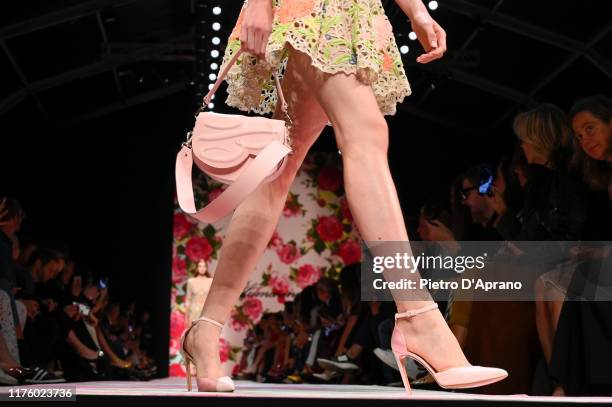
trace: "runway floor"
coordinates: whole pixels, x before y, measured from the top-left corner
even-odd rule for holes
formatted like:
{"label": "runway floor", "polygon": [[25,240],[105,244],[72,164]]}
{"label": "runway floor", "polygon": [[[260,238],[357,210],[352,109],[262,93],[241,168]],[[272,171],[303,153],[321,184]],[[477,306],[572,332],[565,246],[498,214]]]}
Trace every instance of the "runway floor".
{"label": "runway floor", "polygon": [[[505,405],[509,404],[535,403],[572,404],[579,403],[612,405],[612,398],[598,397],[537,397],[518,394],[514,395],[499,396],[452,392],[414,389],[414,394],[408,397],[403,388],[367,385],[281,384],[261,383],[249,381],[236,381],[236,391],[231,393],[209,393],[187,392],[184,378],[165,378],[145,382],[125,381],[81,382],[75,384],[77,399],[82,396],[112,396],[157,398],[162,397],[201,397],[230,399],[245,398],[279,399],[324,399],[328,401],[337,400],[376,400],[381,402],[388,401],[392,404],[398,400],[427,401],[434,400],[454,404],[458,402],[490,405],[499,402]],[[6,393],[10,387],[1,387],[0,393]],[[53,387],[53,385],[45,386],[27,386],[40,388]],[[62,388],[68,385],[62,384]]]}

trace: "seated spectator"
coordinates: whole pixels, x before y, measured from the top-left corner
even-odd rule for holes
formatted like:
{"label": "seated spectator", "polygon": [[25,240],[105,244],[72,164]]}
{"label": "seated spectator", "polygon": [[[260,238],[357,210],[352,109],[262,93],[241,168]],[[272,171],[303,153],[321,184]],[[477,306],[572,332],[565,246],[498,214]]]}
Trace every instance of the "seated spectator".
{"label": "seated spectator", "polygon": [[[506,380],[473,391],[487,394],[507,394],[519,392],[528,393],[531,388],[534,367],[539,356],[535,331],[533,303],[510,301],[455,301],[451,298],[448,310],[448,321],[467,357],[473,364],[482,365],[492,364],[505,369],[510,373]],[[462,187],[459,193],[463,204],[468,207],[474,223],[480,224],[481,228],[479,232],[470,234],[470,240],[497,242],[494,246],[504,249],[503,240],[495,225],[499,217],[496,207],[496,199],[506,193],[507,182],[510,178],[510,169],[502,167],[509,165],[503,161],[498,168],[497,179],[486,165],[479,165],[471,168],[459,177]],[[427,222],[426,215],[422,219],[423,225],[421,229],[426,238],[446,241],[454,239],[453,228],[438,220]],[[518,359],[503,351],[510,348],[514,349],[525,356]],[[431,378],[425,376],[414,384],[433,384]],[[456,254],[464,248],[447,245],[445,246]],[[489,335],[489,340],[483,342],[481,338],[487,335],[487,332],[497,332],[494,336]],[[504,334],[500,332],[512,332],[512,334]],[[469,270],[463,274],[469,274]]]}
{"label": "seated spectator", "polygon": [[583,230],[585,212],[582,188],[575,174],[568,170],[568,165],[572,132],[567,123],[567,119],[564,113],[554,105],[544,104],[530,111],[518,115],[514,122],[514,131],[519,139],[528,164],[527,184],[525,188],[525,201],[519,213],[515,213],[499,193],[495,195],[495,211],[498,216],[494,223],[496,229],[505,240],[578,240]]}
{"label": "seated spectator", "polygon": [[[332,357],[327,357],[323,354],[316,359],[319,365],[332,372],[345,373],[344,383],[351,381],[352,377],[346,373],[357,372],[362,366],[361,374],[358,380],[363,383],[388,383],[390,376],[385,367],[374,355],[374,349],[390,349],[390,336],[383,339],[379,329],[382,322],[391,319],[394,309],[392,304],[377,302],[362,305],[360,293],[360,263],[344,267],[340,275],[341,297],[344,311],[341,325],[337,322],[337,330],[342,329],[339,340]],[[333,374],[325,373],[320,377],[325,380],[333,379]],[[334,321],[330,319],[324,325],[333,326]]]}
{"label": "seated spectator", "polygon": [[[609,362],[612,358],[612,301],[565,301],[560,312],[551,352],[549,373],[552,381],[552,394],[556,396],[597,396],[612,395],[612,374],[609,369]],[[599,95],[580,100],[572,107],[569,114],[576,139],[572,164],[579,169],[589,189],[587,225],[584,239],[596,241],[612,241],[612,177],[611,172],[612,152],[612,100],[607,96]],[[600,264],[598,268],[606,273],[598,273],[589,272],[589,277],[601,285],[610,286],[610,281],[603,281],[609,274],[611,258],[609,247],[603,247],[601,251],[604,258],[591,260]],[[576,272],[569,284],[569,292],[581,292],[584,281],[580,273]]]}

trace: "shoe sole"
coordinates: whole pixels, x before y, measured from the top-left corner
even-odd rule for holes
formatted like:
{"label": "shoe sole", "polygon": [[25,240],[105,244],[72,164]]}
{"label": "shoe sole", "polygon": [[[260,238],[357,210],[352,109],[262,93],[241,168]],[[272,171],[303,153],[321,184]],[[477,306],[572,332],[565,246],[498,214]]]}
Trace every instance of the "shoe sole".
{"label": "shoe sole", "polygon": [[468,383],[463,383],[459,385],[443,386],[442,387],[439,383],[438,385],[443,388],[448,389],[461,389],[478,387],[483,386],[490,384],[495,383],[504,379],[508,376],[506,375],[502,376],[501,376],[489,379],[474,382]]}

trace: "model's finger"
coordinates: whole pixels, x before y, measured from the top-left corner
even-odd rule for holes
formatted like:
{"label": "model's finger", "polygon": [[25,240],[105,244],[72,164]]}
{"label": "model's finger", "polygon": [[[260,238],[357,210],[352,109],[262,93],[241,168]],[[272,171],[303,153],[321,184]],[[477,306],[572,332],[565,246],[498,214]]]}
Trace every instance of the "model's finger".
{"label": "model's finger", "polygon": [[261,38],[260,34],[258,30],[253,30],[252,33],[252,39],[253,55],[259,58],[260,56],[260,48]]}
{"label": "model's finger", "polygon": [[266,59],[266,52],[269,35],[268,33],[264,32],[263,34],[262,32],[261,45],[261,52],[262,58]]}
{"label": "model's finger", "polygon": [[255,42],[254,34],[252,29],[248,29],[247,32],[247,49],[249,53],[253,54],[254,52],[254,40]]}
{"label": "model's finger", "polygon": [[428,51],[438,48],[439,44],[438,45],[438,40],[435,29],[433,24],[430,24],[427,28],[426,34],[427,40],[427,47],[425,47],[425,50]]}

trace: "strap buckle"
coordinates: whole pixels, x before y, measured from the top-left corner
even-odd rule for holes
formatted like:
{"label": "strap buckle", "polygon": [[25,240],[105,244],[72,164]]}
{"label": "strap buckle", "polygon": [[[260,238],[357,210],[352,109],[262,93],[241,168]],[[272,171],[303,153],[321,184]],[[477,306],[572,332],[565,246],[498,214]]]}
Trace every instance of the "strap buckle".
{"label": "strap buckle", "polygon": [[190,149],[192,148],[192,141],[193,133],[192,131],[188,131],[186,135],[186,141],[182,142],[182,146],[186,147]]}
{"label": "strap buckle", "polygon": [[204,104],[203,104],[195,111],[194,116],[197,120],[198,115],[202,112],[205,112],[205,108],[206,109]]}

